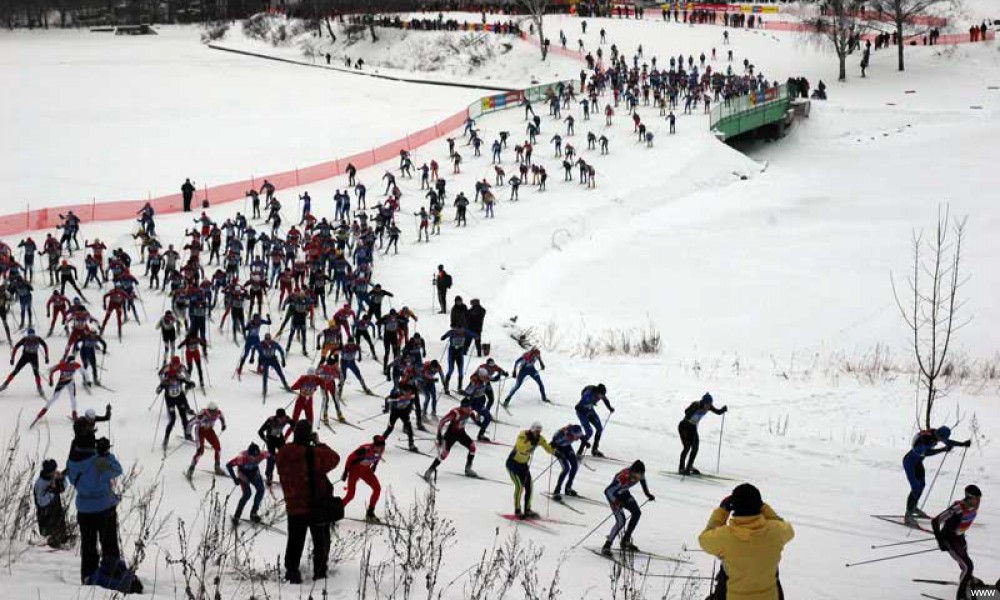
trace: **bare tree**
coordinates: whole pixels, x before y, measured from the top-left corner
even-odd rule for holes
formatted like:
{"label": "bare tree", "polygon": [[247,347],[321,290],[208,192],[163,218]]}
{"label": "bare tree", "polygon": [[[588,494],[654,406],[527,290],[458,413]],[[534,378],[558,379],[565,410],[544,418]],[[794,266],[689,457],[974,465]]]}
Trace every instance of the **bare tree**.
{"label": "bare tree", "polygon": [[860,16],[865,4],[864,0],[826,0],[823,4],[823,8],[820,14],[806,21],[814,32],[815,39],[822,44],[830,43],[838,57],[839,65],[838,81],[846,81],[846,65],[847,57],[859,46],[861,35],[868,29],[867,22]]}
{"label": "bare tree", "polygon": [[529,16],[537,31],[542,59],[544,62],[547,54],[547,47],[543,29],[544,25],[544,16],[548,8],[549,0],[518,0],[518,3],[525,9]]}
{"label": "bare tree", "polygon": [[918,365],[918,416],[922,401],[924,405],[924,428],[930,428],[934,403],[941,390],[939,378],[948,372],[948,357],[953,334],[972,319],[960,319],[960,312],[964,305],[958,294],[968,278],[961,273],[962,248],[964,240],[967,218],[951,220],[947,206],[939,215],[933,238],[925,239],[922,232],[914,232],[912,242],[912,271],[908,279],[909,291],[901,295],[893,278],[892,284],[895,301],[911,334],[912,349]]}
{"label": "bare tree", "polygon": [[898,71],[905,71],[904,58],[904,27],[913,24],[916,17],[927,15],[930,8],[943,4],[953,4],[955,0],[871,0],[870,5],[873,10],[887,15],[895,27],[898,56]]}

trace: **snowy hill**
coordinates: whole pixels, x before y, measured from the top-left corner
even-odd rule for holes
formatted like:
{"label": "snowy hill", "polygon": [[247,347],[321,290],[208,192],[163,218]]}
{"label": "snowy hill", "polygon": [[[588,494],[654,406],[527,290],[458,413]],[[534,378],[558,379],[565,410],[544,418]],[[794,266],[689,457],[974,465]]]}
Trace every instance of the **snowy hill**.
{"label": "snowy hill", "polygon": [[[969,217],[967,309],[976,319],[958,335],[959,356],[986,369],[954,384],[937,408],[938,422],[956,425],[956,438],[975,440],[967,455],[928,459],[928,471],[944,464],[925,508],[932,513],[947,506],[953,486],[975,481],[985,493],[978,521],[967,536],[977,571],[986,580],[1000,575],[1000,554],[992,529],[1000,519],[999,449],[992,436],[1000,425],[995,368],[997,347],[997,206],[989,194],[998,122],[996,47],[911,50],[909,72],[896,74],[889,54],[876,54],[868,79],[833,85],[831,55],[790,35],[733,32],[737,64],[746,56],[774,79],[801,74],[830,83],[830,102],[813,104],[812,115],[779,143],[737,151],[714,140],[704,114],[680,116],[674,137],[652,107],[638,108],[656,136],[652,149],[639,142],[623,109],[608,128],[600,118],[578,122],[573,142],[598,171],[595,190],[566,181],[548,139],[566,126],[545,115],[535,157],[550,173],[546,192],[524,184],[519,202],[508,202],[509,187],[497,188],[496,219],[487,219],[473,203],[467,228],[454,227],[449,206],[441,235],[417,244],[414,213],[425,203],[418,179],[401,179],[400,253],[376,257],[375,279],[395,294],[390,306],[414,308],[431,359],[443,355],[447,317],[436,314],[430,278],[438,263],[455,275],[453,294],[481,299],[488,312],[483,338],[506,370],[524,349],[512,338],[530,329],[549,367],[541,374],[555,405],[545,405],[529,380],[489,434],[504,444],[536,419],[550,432],[577,419],[572,408],[583,385],[604,382],[615,407],[601,449],[621,461],[643,458],[656,502],[646,506],[635,540],[645,549],[691,562],[648,567],[656,575],[710,576],[716,565],[697,549],[697,537],[712,510],[739,479],[757,483],[769,503],[797,529],[781,564],[781,581],[790,598],[907,600],[923,592],[951,595],[912,578],[956,579],[957,567],[941,552],[846,570],[845,562],[887,556],[871,545],[915,540],[920,534],[869,516],[901,512],[908,485],[899,465],[915,429],[913,392],[905,328],[892,303],[889,272],[908,269],[910,230],[932,226],[940,202]],[[198,47],[192,32],[182,33],[193,54],[180,53],[168,72],[183,75],[195,60],[197,82],[219,85],[207,100],[237,121],[204,117],[204,135],[220,144],[193,147],[188,138],[157,137],[155,172],[167,187],[196,167],[227,173],[256,160],[307,161],[324,152],[313,131],[336,135],[335,156],[351,145],[397,137],[425,115],[451,111],[471,101],[463,91],[408,86],[216,54]],[[561,563],[560,598],[611,598],[607,561],[588,552],[606,532],[606,507],[585,504],[571,510],[536,495],[535,509],[559,521],[551,530],[513,525],[496,514],[511,511],[505,446],[481,444],[474,467],[492,482],[462,479],[460,448],[443,464],[436,503],[458,532],[441,570],[445,598],[472,598],[477,560],[495,537],[516,532],[545,551],[537,561],[543,587]],[[203,496],[215,482],[232,511],[231,484],[198,470],[190,488],[181,476],[194,449],[175,438],[165,459],[156,446],[164,428],[154,391],[159,341],[151,325],[169,301],[143,284],[142,324],[127,323],[122,343],[111,337],[103,378],[110,389],[80,394],[80,408],[114,406],[113,426],[100,425],[123,462],[142,465],[141,483],[163,480],[164,507],[199,531],[209,507]],[[279,587],[272,566],[285,547],[283,534],[246,528],[256,544],[225,569],[222,597],[358,598],[361,559],[355,552],[323,584]],[[218,401],[229,422],[222,439],[224,460],[245,448],[266,416],[293,398],[275,389],[262,404],[257,375],[232,376],[240,348],[218,329],[211,324],[210,389],[195,402]],[[591,19],[585,44],[595,44],[599,27],[629,55],[641,42],[645,56],[707,53],[720,43],[721,28]],[[104,597],[75,583],[79,556],[32,548],[0,578],[4,598]],[[46,454],[63,461],[71,432],[65,399],[31,432],[24,425],[40,405],[26,372],[1,397],[9,417],[0,426],[4,438],[19,426],[27,455]],[[699,467],[735,481],[677,477],[678,422],[686,405],[708,391],[730,408],[725,421],[711,415],[702,422]],[[384,429],[381,403],[348,381],[345,413],[364,430],[335,424],[319,434],[343,456]],[[179,567],[165,564],[180,551],[173,517],[139,571],[153,599],[184,595]],[[431,458],[402,451],[398,426],[378,476],[404,506],[426,490],[416,474]],[[461,138],[462,173],[452,176],[443,139],[413,153],[415,164],[438,160],[451,195],[462,190],[471,198],[475,181],[494,178],[487,150],[477,159]],[[634,356],[609,353],[593,342],[628,331],[658,333],[662,351]],[[482,117],[478,124],[488,145],[501,130],[511,131],[511,147],[524,139],[523,112],[517,109]],[[621,463],[587,459],[575,488],[597,499]],[[132,222],[86,225],[81,238],[99,237],[134,254]],[[21,34],[2,35],[0,41],[19,53],[2,67],[22,73],[41,49]],[[308,187],[318,216],[332,217],[331,195],[348,184],[338,178]],[[123,161],[115,183],[127,191],[146,178],[146,160]],[[176,215],[157,219],[160,237],[180,245],[191,217]],[[52,56],[73,54],[82,34],[40,34]],[[372,201],[380,198],[382,173],[399,165],[394,161],[359,173]],[[44,162],[68,178],[85,177],[86,159]],[[367,530],[376,561],[393,557],[385,530]],[[378,394],[388,391],[379,367],[366,358],[361,371]],[[279,190],[286,222],[298,220],[297,189]],[[610,137],[610,155],[584,149],[587,130]],[[314,363],[293,347],[286,372],[294,378]],[[39,174],[29,188],[57,196],[60,181]],[[76,112],[69,110],[32,125],[49,133]],[[685,593],[677,582],[669,598],[703,598],[708,583],[692,579],[701,589]],[[110,153],[123,152],[99,131],[84,136]],[[245,206],[213,206],[208,215],[220,222]],[[368,492],[363,484],[347,515],[360,518]],[[360,523],[345,520],[337,529],[346,538],[366,532]],[[130,520],[121,535],[128,555],[139,533]],[[150,124],[162,127],[189,118],[179,109]],[[271,92],[297,108],[277,110],[269,122]],[[550,26],[578,32],[578,20],[555,17]],[[37,159],[58,134],[27,145]],[[278,491],[265,497],[265,509],[281,516]],[[658,598],[669,580],[655,578],[645,591]],[[538,476],[551,460],[540,450],[531,469]],[[36,312],[49,291],[36,274]],[[178,85],[160,72],[147,90]],[[891,369],[881,370],[875,344],[887,352]],[[48,342],[58,355],[66,340],[59,331]],[[509,175],[515,168],[510,147],[501,161]],[[531,597],[519,585],[508,597]],[[456,404],[443,396],[438,413]],[[144,111],[122,98],[123,110]]]}

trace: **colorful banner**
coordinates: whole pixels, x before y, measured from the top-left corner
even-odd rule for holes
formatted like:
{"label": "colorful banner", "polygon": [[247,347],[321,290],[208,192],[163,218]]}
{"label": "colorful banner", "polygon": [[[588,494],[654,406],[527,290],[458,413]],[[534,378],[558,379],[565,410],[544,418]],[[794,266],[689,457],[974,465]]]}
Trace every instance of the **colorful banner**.
{"label": "colorful banner", "polygon": [[660,8],[670,10],[685,10],[690,11],[697,10],[717,12],[736,12],[762,14],[776,14],[780,12],[780,7],[776,5],[744,4],[734,4],[702,3],[698,2],[678,3],[664,3]]}

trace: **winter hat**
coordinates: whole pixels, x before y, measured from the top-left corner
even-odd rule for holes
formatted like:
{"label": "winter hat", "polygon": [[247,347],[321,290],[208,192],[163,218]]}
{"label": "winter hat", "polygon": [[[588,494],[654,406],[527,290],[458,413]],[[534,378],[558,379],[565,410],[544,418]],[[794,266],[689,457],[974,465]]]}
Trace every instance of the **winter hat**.
{"label": "winter hat", "polygon": [[981,489],[977,485],[972,484],[967,486],[964,490],[966,497],[972,496],[977,497],[981,497],[982,495]]}
{"label": "winter hat", "polygon": [[47,459],[43,461],[41,473],[43,476],[53,474],[57,469],[57,462],[53,459]]}
{"label": "winter hat", "polygon": [[710,393],[705,393],[701,399],[701,403],[705,404],[712,405],[714,400]]}
{"label": "winter hat", "polygon": [[303,419],[296,422],[294,426],[293,441],[296,444],[307,444],[311,441],[312,433],[312,424],[307,420]]}
{"label": "winter hat", "polygon": [[730,503],[733,510],[733,516],[754,516],[760,514],[763,504],[762,498],[759,490],[753,484],[745,483],[738,486],[734,489],[730,498]]}
{"label": "winter hat", "polygon": [[644,464],[642,460],[637,460],[629,467],[632,472],[644,474],[646,469]]}

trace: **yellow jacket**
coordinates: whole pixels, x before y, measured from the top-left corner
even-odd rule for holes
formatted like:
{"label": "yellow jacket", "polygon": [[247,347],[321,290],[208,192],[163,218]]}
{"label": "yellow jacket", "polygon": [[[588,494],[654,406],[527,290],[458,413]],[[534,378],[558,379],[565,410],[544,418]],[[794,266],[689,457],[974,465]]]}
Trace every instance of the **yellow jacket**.
{"label": "yellow jacket", "polygon": [[536,447],[540,445],[550,454],[553,454],[553,450],[549,443],[543,436],[539,435],[538,442],[534,443],[528,438],[529,430],[522,430],[518,436],[511,454],[514,461],[521,464],[525,464],[529,462]]}
{"label": "yellow jacket", "polygon": [[713,512],[705,529],[699,536],[699,544],[704,551],[721,559],[728,575],[728,589],[727,600],[778,600],[777,571],[784,545],[794,537],[794,530],[790,524],[780,519],[768,504],[764,504],[760,515],[748,517],[731,517],[725,509],[717,508]]}

